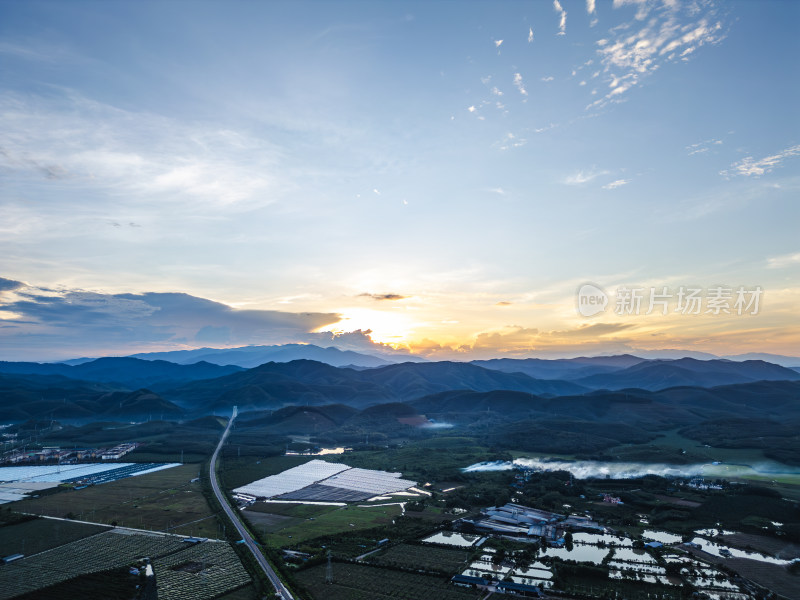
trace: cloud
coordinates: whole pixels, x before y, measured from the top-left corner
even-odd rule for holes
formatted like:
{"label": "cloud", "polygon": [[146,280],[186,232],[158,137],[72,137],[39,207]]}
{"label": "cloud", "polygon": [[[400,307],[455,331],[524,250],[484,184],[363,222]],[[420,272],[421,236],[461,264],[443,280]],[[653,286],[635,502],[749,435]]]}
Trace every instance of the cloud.
{"label": "cloud", "polygon": [[776,168],[782,165],[785,159],[795,156],[800,155],[800,145],[796,145],[785,149],[779,153],[756,160],[752,157],[747,157],[732,164],[730,168],[719,172],[725,177],[742,176],[753,176],[757,177],[771,172]]}
{"label": "cloud", "polygon": [[609,172],[605,170],[593,170],[586,171],[578,171],[567,177],[563,182],[565,185],[581,185],[587,183],[600,176],[609,174]]}
{"label": "cloud", "polygon": [[16,290],[25,286],[25,284],[21,282],[13,280],[0,277],[0,292],[11,291]]}
{"label": "cloud", "polygon": [[565,35],[566,21],[567,14],[558,0],[553,0],[553,6],[555,11],[560,14],[559,19],[559,31],[556,35]]}
{"label": "cloud", "polygon": [[587,13],[591,15],[596,13],[595,0],[586,0],[586,7]]}
{"label": "cloud", "polygon": [[532,43],[534,39],[534,35],[533,32],[532,27],[529,27],[529,31],[527,41],[529,42],[527,43]]}
{"label": "cloud", "polygon": [[471,106],[466,109],[471,113],[477,112],[475,111],[477,110],[476,107],[474,105]]}
{"label": "cloud", "polygon": [[[595,323],[582,325],[572,329],[544,331],[539,329],[519,326],[510,326],[498,331],[479,333],[471,346],[462,346],[457,349],[457,354],[475,356],[498,356],[502,355],[521,356],[559,351],[568,349],[574,355],[584,349],[588,352],[600,352],[609,349],[626,351],[631,340],[617,335],[635,327],[631,323]],[[441,348],[438,352],[439,356],[447,353]]]}
{"label": "cloud", "polygon": [[522,77],[520,73],[515,73],[513,81],[515,85],[519,91],[523,96],[527,96],[528,93],[524,85]]}
{"label": "cloud", "polygon": [[491,91],[493,95],[499,96],[503,96],[503,92],[500,90],[495,86],[496,87],[493,87]]}
{"label": "cloud", "polygon": [[395,348],[387,344],[373,341],[370,336],[373,332],[369,329],[338,333],[328,331],[308,333],[302,336],[300,341],[323,346],[334,346],[342,350],[347,350],[381,356],[391,359],[400,359],[410,356],[410,352],[403,348]]}
{"label": "cloud", "polygon": [[550,82],[554,80],[554,77],[552,76],[548,76],[541,78],[541,81],[546,82]]}
{"label": "cloud", "polygon": [[408,296],[392,293],[381,294],[367,293],[361,293],[358,297],[368,297],[372,299],[377,301],[394,300],[402,300],[408,298]]}
{"label": "cloud", "polygon": [[338,322],[341,316],[334,313],[296,313],[272,310],[236,309],[225,304],[182,293],[143,293],[111,294],[73,289],[54,290],[17,286],[10,296],[5,293],[0,301],[0,311],[15,317],[0,320],[4,324],[18,325],[14,334],[4,335],[5,359],[47,360],[85,355],[116,355],[151,349],[179,349],[211,342],[230,345],[285,343],[298,340],[318,328]]}
{"label": "cloud", "polygon": [[508,306],[512,305],[512,302],[504,301],[500,301],[496,303],[495,306]]}
{"label": "cloud", "polygon": [[796,265],[800,265],[800,252],[797,253],[789,254],[767,258],[767,268],[774,269],[778,269]]}
{"label": "cloud", "polygon": [[205,204],[210,206],[261,205],[270,203],[278,187],[278,162],[281,151],[265,141],[228,129],[180,122],[153,114],[125,110],[91,100],[71,90],[54,87],[50,95],[35,97],[6,93],[0,96],[0,111],[3,115],[3,130],[0,134],[0,168],[10,171],[16,181],[24,182],[27,187],[45,182],[54,182],[83,194],[100,193],[106,199],[109,194],[170,203]]}
{"label": "cloud", "polygon": [[637,5],[635,20],[613,29],[614,38],[596,40],[597,51],[607,77],[608,91],[602,97],[588,105],[587,110],[622,101],[623,95],[666,63],[689,60],[689,56],[702,46],[717,44],[726,37],[721,19],[717,17],[716,9],[710,4],[679,5],[670,1],[659,5],[641,0],[615,0],[614,9],[630,4]]}
{"label": "cloud", "polygon": [[[508,131],[502,139],[494,144],[492,145],[497,147],[501,150],[507,150],[513,148],[521,147],[527,144],[527,139],[518,137],[514,134]],[[503,194],[502,188],[498,188],[490,191],[496,191],[500,190]]]}
{"label": "cloud", "polygon": [[544,335],[551,338],[581,338],[592,339],[598,336],[602,336],[611,335],[631,328],[633,325],[629,323],[595,323],[580,326],[574,329],[546,332]]}
{"label": "cloud", "polygon": [[707,140],[686,146],[687,151],[689,156],[697,154],[702,153],[708,152],[713,146],[723,144],[722,140],[712,138]]}
{"label": "cloud", "polygon": [[500,39],[501,40],[495,40],[494,43],[496,47],[497,48],[498,48],[502,45],[504,40]]}
{"label": "cloud", "polygon": [[628,184],[631,181],[628,179],[619,179],[602,186],[603,189],[611,190]]}

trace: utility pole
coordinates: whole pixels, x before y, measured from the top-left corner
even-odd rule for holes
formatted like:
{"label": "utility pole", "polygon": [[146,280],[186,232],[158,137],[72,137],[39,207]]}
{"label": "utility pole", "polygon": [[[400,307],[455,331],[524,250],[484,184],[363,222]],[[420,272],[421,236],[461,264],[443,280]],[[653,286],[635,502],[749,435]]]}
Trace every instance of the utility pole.
{"label": "utility pole", "polygon": [[332,563],[331,556],[331,551],[332,550],[328,549],[327,558],[326,574],[325,583],[328,584],[334,584],[333,573]]}

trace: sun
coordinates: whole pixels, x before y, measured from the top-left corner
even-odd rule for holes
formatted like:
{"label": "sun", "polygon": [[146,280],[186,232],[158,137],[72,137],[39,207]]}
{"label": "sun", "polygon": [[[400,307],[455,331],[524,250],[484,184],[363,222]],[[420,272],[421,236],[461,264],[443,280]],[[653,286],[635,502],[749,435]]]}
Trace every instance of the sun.
{"label": "sun", "polygon": [[407,314],[398,312],[359,308],[346,308],[336,311],[342,315],[341,321],[318,328],[315,332],[345,333],[359,330],[370,331],[369,336],[374,342],[389,345],[395,347],[405,346],[413,333],[414,324]]}

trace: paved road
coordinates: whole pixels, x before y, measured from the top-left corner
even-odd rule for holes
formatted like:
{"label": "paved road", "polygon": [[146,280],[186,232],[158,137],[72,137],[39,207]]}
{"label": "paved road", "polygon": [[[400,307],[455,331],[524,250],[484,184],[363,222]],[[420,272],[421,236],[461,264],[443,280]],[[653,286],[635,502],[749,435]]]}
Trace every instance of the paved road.
{"label": "paved road", "polygon": [[237,415],[237,410],[234,406],[233,413],[214,453],[211,458],[209,474],[212,487],[214,493],[227,515],[233,523],[248,549],[249,549],[281,598],[288,600],[294,600],[294,597],[284,585],[274,570],[260,550],[258,546],[241,521],[237,509],[231,506],[219,486],[216,471],[216,464],[219,453],[231,429],[233,422]]}

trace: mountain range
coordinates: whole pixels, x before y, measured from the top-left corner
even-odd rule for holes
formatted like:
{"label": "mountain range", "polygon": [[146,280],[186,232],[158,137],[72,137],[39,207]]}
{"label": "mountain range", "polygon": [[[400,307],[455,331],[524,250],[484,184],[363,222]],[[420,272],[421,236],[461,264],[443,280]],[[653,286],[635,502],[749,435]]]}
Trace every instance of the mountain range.
{"label": "mountain range", "polygon": [[177,414],[206,414],[213,411],[227,411],[235,404],[241,409],[276,409],[290,405],[344,404],[357,408],[395,402],[407,402],[444,392],[463,391],[486,393],[497,391],[516,392],[544,398],[583,398],[590,403],[598,390],[657,391],[675,388],[706,388],[763,381],[799,381],[800,372],[756,359],[739,362],[718,359],[705,361],[691,358],[672,360],[648,360],[629,355],[548,361],[537,359],[460,362],[399,363],[370,368],[335,367],[319,361],[270,362],[250,369],[232,365],[222,366],[203,361],[189,364],[131,358],[104,358],[78,364],[0,363],[0,418],[9,419],[42,416],[54,411],[66,418],[68,402],[75,402],[74,418],[88,418],[93,411],[103,415],[115,401],[111,393],[139,393],[146,401],[128,405],[131,411]]}

